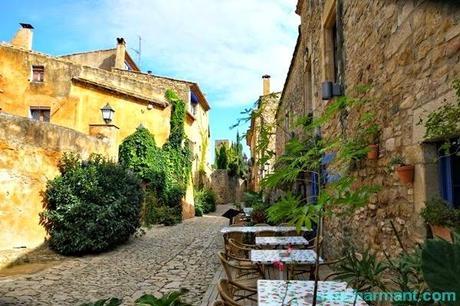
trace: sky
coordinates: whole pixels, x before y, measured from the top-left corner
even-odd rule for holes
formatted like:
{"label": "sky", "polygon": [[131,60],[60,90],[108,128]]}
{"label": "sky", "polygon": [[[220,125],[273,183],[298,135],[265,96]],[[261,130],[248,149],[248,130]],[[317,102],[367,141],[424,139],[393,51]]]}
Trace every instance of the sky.
{"label": "sky", "polygon": [[[0,29],[0,41],[9,41],[17,30],[19,22],[29,23],[34,26],[33,50],[55,55],[60,55],[84,51],[113,48],[117,37],[124,37],[133,58],[137,59],[134,49],[138,49],[138,36],[142,37],[142,53],[140,66],[143,71],[151,70],[154,74],[198,82],[212,108],[210,117],[212,144],[217,139],[235,139],[237,129],[229,129],[241,115],[241,111],[253,105],[262,92],[262,75],[270,74],[272,91],[281,91],[285,81],[297,37],[297,29],[300,19],[295,13],[296,0],[87,0],[71,1],[63,0],[0,1],[1,24]],[[244,134],[247,129],[247,125],[239,127],[240,134]]]}

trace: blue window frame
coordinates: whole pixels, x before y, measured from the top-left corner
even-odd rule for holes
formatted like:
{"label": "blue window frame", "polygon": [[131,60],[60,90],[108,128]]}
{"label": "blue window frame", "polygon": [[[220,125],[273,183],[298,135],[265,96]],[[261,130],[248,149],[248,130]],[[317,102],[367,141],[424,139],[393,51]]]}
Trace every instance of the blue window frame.
{"label": "blue window frame", "polygon": [[[451,154],[453,155],[441,156],[440,157],[439,165],[440,169],[440,187],[441,195],[443,199],[450,203],[451,207],[460,208],[460,156],[456,154]],[[458,144],[457,147],[452,149],[458,152]]]}

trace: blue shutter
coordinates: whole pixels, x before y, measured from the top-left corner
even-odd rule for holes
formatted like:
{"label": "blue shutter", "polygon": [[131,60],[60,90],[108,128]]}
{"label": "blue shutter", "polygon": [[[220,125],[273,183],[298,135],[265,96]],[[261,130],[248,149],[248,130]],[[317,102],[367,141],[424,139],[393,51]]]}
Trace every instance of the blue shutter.
{"label": "blue shutter", "polygon": [[452,163],[451,156],[442,156],[441,155],[439,164],[440,166],[440,180],[441,194],[442,198],[448,202],[452,205],[453,203],[453,195],[452,168]]}

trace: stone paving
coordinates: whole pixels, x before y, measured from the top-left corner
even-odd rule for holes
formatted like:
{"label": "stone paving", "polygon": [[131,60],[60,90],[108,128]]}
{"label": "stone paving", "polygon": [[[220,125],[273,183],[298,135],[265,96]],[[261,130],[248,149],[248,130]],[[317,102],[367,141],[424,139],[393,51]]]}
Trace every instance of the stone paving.
{"label": "stone paving", "polygon": [[35,274],[4,277],[0,277],[0,305],[78,305],[103,298],[114,297],[122,298],[125,305],[132,305],[134,300],[145,293],[156,295],[181,288],[187,288],[186,300],[194,305],[199,305],[204,294],[212,280],[219,263],[216,254],[223,246],[222,236],[219,232],[220,228],[228,224],[228,220],[219,216],[228,206],[221,205],[213,215],[191,219],[173,227],[156,227],[149,230],[142,237],[132,239],[129,243],[109,252],[93,256],[67,259],[62,263]]}

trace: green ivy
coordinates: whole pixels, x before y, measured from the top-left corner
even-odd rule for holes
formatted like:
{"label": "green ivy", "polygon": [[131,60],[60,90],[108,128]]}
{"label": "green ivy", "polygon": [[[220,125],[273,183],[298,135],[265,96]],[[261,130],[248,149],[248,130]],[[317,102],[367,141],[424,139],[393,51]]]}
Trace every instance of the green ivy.
{"label": "green ivy", "polygon": [[135,132],[124,140],[119,149],[119,159],[122,164],[128,167],[138,174],[148,184],[148,189],[155,192],[157,200],[159,205],[175,209],[175,213],[180,216],[181,214],[181,200],[185,195],[187,186],[189,182],[192,166],[192,154],[189,142],[185,135],[184,124],[186,112],[185,104],[172,90],[167,90],[166,97],[171,105],[170,136],[162,148],[157,147],[153,136],[143,125],[139,126]]}

